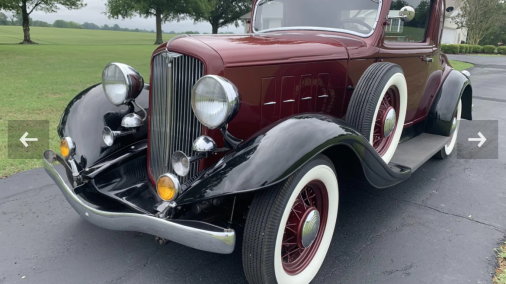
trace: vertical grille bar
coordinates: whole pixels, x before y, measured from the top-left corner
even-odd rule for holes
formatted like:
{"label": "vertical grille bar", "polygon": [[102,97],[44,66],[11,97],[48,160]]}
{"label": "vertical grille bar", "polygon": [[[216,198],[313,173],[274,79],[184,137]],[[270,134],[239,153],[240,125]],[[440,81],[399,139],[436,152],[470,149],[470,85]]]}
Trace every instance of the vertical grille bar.
{"label": "vertical grille bar", "polygon": [[[174,173],[170,160],[172,154],[176,151],[183,151],[187,156],[195,155],[191,148],[191,144],[201,133],[201,125],[192,111],[191,102],[191,90],[196,81],[202,77],[204,70],[203,63],[198,59],[188,56],[171,52],[165,52],[155,56],[153,63],[152,77],[151,110],[151,129],[149,145],[150,168],[152,176],[155,180],[164,173]],[[180,177],[180,182],[184,183],[198,172],[198,163],[192,163],[190,173],[185,177]]]}

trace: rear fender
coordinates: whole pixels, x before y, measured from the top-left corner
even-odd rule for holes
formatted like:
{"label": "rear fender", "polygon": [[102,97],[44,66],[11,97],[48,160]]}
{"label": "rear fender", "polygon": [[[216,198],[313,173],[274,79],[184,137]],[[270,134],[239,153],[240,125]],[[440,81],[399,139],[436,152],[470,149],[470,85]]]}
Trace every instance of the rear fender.
{"label": "rear fender", "polygon": [[[67,137],[71,137],[76,145],[76,153],[74,158],[81,169],[92,166],[105,157],[121,149],[141,140],[147,139],[147,135],[148,125],[146,120],[143,126],[134,134],[118,138],[110,148],[103,142],[102,133],[103,128],[107,126],[114,130],[119,130],[123,116],[128,113],[128,106],[115,106],[108,101],[105,95],[101,84],[97,84],[83,91],[74,98],[68,105],[62,115],[58,129],[59,138]],[[144,88],[136,100],[136,102],[148,111],[149,103],[149,85],[145,84]],[[135,112],[142,117],[144,116],[143,112],[135,106]]]}
{"label": "rear fender", "polygon": [[[318,154],[333,147],[344,146],[352,150],[360,162],[364,175],[373,186],[380,188],[392,186],[408,178],[412,171],[408,169],[402,169],[393,165],[387,165],[365,138],[343,121],[328,115],[320,114],[306,114],[291,117],[258,132],[250,139],[240,144],[238,148],[228,153],[214,165],[200,173],[198,177],[194,177],[192,182],[186,185],[183,192],[176,202],[180,204],[186,204],[217,197],[260,190],[284,181],[296,171]],[[332,162],[346,163],[348,161],[337,161]]]}
{"label": "rear fender", "polygon": [[470,79],[460,72],[455,70],[452,70],[445,80],[434,101],[427,117],[425,132],[438,135],[449,136],[451,132],[451,128],[455,110],[460,99],[462,99],[462,119],[472,120],[472,88]]}

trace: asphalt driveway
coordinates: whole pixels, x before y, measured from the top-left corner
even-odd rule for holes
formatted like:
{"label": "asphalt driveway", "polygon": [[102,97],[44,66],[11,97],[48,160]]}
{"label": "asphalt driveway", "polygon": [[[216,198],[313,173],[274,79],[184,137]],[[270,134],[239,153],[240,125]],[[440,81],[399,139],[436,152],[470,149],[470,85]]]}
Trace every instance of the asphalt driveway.
{"label": "asphalt driveway", "polygon": [[[431,160],[424,165],[407,181],[393,188],[378,190],[364,184],[341,183],[341,196],[338,222],[329,253],[314,283],[490,283],[496,261],[493,250],[503,241],[506,228],[506,57],[450,57],[474,63],[478,66],[471,71],[476,96],[474,117],[479,120],[499,120],[499,160],[458,160],[455,155],[444,161]],[[128,232],[114,232],[101,229],[89,224],[77,215],[42,169],[34,169],[0,181],[0,283],[241,283],[245,283],[241,262],[240,249],[231,255],[219,255],[198,251],[173,243],[162,246],[155,243],[153,236]]]}

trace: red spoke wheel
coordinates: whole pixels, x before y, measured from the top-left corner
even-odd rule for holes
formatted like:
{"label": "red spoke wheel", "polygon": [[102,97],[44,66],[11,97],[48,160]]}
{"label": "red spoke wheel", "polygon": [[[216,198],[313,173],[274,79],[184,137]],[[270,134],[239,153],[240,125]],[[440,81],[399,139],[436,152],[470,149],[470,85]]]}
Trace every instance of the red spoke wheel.
{"label": "red spoke wheel", "polygon": [[407,86],[403,71],[398,65],[390,63],[374,63],[364,73],[357,84],[349,104],[346,116],[346,121],[355,129],[365,137],[376,151],[383,159],[387,164],[392,159],[399,143],[404,125],[407,105]]}
{"label": "red spoke wheel", "polygon": [[246,277],[249,283],[278,283],[305,284],[310,282],[318,272],[324,260],[330,245],[337,217],[339,198],[339,193],[336,175],[331,161],[325,156],[320,154],[302,167],[283,183],[272,188],[263,190],[257,193],[251,205],[246,223],[243,241],[243,265]]}
{"label": "red spoke wheel", "polygon": [[328,203],[327,190],[321,181],[314,180],[305,186],[297,197],[293,205],[285,227],[281,250],[282,263],[284,269],[288,274],[295,275],[299,273],[305,269],[311,261],[319,247],[324,232],[328,214],[327,211]]}
{"label": "red spoke wheel", "polygon": [[378,153],[382,156],[386,153],[390,146],[395,136],[395,132],[397,131],[396,125],[399,118],[398,116],[399,112],[399,96],[397,88],[393,87],[387,91],[382,100],[379,107],[374,126],[373,137],[373,146]]}

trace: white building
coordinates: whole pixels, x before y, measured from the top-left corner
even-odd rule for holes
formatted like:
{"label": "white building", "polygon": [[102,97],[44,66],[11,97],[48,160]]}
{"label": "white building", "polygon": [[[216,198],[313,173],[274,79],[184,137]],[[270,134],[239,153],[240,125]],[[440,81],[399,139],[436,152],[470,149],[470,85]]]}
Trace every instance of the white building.
{"label": "white building", "polygon": [[248,13],[240,17],[240,19],[243,23],[244,27],[244,33],[249,33],[251,22],[251,12]]}
{"label": "white building", "polygon": [[[444,30],[443,29],[442,42],[444,44],[459,44],[463,41],[465,42],[467,38],[467,29],[465,28],[458,29],[456,24],[452,20],[452,18],[460,13],[460,9],[461,1],[455,0],[446,0],[446,5],[447,9],[445,17]],[[453,9],[450,8],[453,7]]]}

